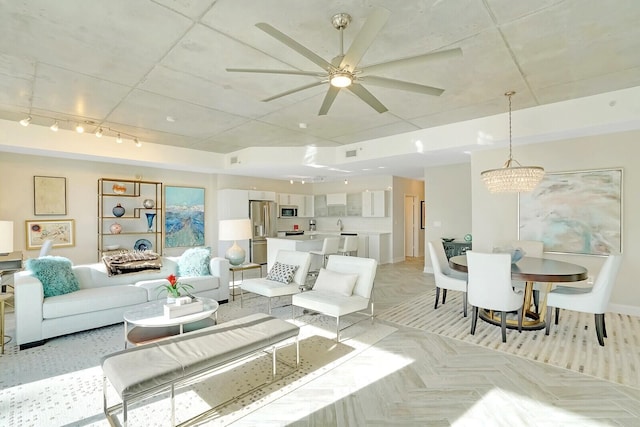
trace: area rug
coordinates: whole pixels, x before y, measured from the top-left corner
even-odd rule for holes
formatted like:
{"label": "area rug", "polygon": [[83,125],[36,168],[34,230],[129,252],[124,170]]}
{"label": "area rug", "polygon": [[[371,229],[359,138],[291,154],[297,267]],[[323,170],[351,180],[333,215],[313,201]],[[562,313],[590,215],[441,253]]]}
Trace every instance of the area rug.
{"label": "area rug", "polygon": [[605,318],[608,338],[605,338],[605,346],[601,347],[597,340],[593,315],[560,309],[560,320],[559,325],[552,324],[549,336],[545,336],[545,330],[519,332],[515,330],[507,330],[507,343],[502,343],[500,327],[490,324],[479,319],[475,335],[470,335],[471,317],[471,309],[467,318],[463,317],[462,308],[462,293],[449,291],[446,304],[439,304],[438,309],[434,309],[435,289],[379,314],[379,319],[405,326],[411,327],[537,361],[640,389],[640,318],[616,313],[606,313]]}
{"label": "area rug", "polygon": [[[335,342],[335,318],[299,312],[294,322],[301,326],[300,339],[301,365],[295,370],[295,348],[293,341],[278,352],[278,378],[271,382],[271,355],[263,353],[228,368],[201,382],[181,389],[176,395],[176,421],[180,423],[204,411],[210,411],[207,417],[198,421],[198,425],[227,425],[328,372],[359,354],[397,329],[358,315],[345,316],[340,344]],[[42,346],[20,351],[13,345],[9,345],[1,359],[0,380],[0,425],[13,426],[109,426],[102,412],[102,373],[99,362],[102,355],[121,350],[123,346],[123,325],[114,325],[49,340]],[[152,426],[168,425],[170,421],[170,402],[166,392],[135,406],[129,411],[129,425]],[[241,309],[238,302],[222,305],[219,311],[219,322],[266,309],[265,301],[249,298]],[[273,310],[273,316],[291,320],[291,305],[284,305]],[[109,388],[108,397],[110,405],[119,402],[116,393]],[[122,413],[117,418],[122,424]],[[285,300],[273,305],[286,304]]]}

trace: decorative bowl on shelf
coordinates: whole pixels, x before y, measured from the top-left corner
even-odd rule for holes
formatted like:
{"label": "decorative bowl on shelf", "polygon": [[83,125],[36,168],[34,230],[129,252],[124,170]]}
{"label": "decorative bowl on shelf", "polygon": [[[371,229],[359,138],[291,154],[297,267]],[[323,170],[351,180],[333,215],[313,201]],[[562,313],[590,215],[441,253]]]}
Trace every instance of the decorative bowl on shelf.
{"label": "decorative bowl on shelf", "polygon": [[445,237],[441,238],[443,241],[449,243],[447,242],[452,242],[456,239],[454,238],[443,238]]}
{"label": "decorative bowl on shelf", "polygon": [[108,245],[104,247],[105,252],[106,251],[111,251],[116,250],[120,248],[120,245]]}
{"label": "decorative bowl on shelf", "polygon": [[115,183],[112,187],[112,191],[116,194],[125,194],[127,190],[127,188],[125,184],[119,183]]}

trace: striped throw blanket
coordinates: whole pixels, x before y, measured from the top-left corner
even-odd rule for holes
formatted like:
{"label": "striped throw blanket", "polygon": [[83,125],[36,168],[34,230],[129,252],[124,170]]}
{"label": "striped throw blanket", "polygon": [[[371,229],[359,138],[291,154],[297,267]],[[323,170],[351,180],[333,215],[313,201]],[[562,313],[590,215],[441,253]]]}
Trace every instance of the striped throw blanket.
{"label": "striped throw blanket", "polygon": [[152,270],[160,270],[162,266],[162,262],[160,257],[157,253],[150,251],[130,251],[114,254],[104,255],[102,259],[106,267],[109,276]]}

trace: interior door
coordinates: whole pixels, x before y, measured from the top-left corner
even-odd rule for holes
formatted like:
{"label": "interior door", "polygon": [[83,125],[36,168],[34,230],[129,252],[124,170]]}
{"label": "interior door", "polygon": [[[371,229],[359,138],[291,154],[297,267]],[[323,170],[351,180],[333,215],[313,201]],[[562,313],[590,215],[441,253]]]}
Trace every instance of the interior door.
{"label": "interior door", "polygon": [[416,246],[417,239],[416,224],[416,217],[415,213],[416,209],[416,196],[407,195],[405,196],[404,211],[404,239],[405,257],[417,257]]}

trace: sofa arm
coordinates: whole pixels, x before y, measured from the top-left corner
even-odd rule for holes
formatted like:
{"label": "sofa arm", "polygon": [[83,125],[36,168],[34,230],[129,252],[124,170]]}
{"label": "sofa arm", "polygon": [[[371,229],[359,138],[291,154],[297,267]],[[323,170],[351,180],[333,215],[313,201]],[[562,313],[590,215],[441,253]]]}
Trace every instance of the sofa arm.
{"label": "sofa arm", "polygon": [[20,345],[42,340],[43,302],[44,300],[43,287],[42,283],[28,271],[22,271],[14,275],[14,286],[16,334],[16,343]]}
{"label": "sofa arm", "polygon": [[229,262],[226,258],[218,257],[212,257],[210,261],[210,273],[214,276],[219,277],[220,281],[220,300],[228,300],[229,294],[229,270],[230,266]]}

